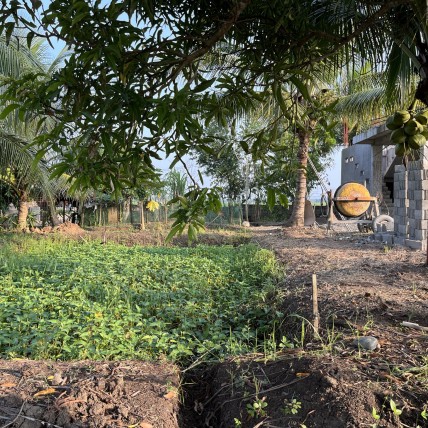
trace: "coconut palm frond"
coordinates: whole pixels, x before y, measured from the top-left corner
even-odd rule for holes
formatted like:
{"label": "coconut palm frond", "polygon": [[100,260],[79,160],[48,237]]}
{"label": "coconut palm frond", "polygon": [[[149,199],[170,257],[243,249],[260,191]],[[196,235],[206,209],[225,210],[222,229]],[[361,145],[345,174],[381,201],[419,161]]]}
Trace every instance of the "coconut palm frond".
{"label": "coconut palm frond", "polygon": [[335,107],[336,114],[343,115],[349,118],[357,118],[361,121],[367,120],[370,121],[375,117],[379,117],[384,116],[387,112],[385,110],[385,92],[384,87],[376,87],[374,88],[359,92],[340,98],[340,99]]}
{"label": "coconut palm frond", "polygon": [[10,39],[9,44],[7,44],[5,35],[1,34],[0,37],[0,74],[12,77],[18,77],[24,73],[30,71],[43,72],[41,73],[47,72],[42,60],[41,49],[37,50],[36,47],[28,49],[25,39],[21,40],[22,36],[17,36]]}
{"label": "coconut palm frond", "polygon": [[[399,98],[399,107],[405,107],[404,103],[409,103],[409,90],[415,88],[415,79],[416,75],[414,74],[412,61],[403,49],[403,45],[394,44],[391,48],[388,58],[388,66],[386,72],[386,97],[388,101],[394,100],[398,94]],[[397,95],[397,84],[399,85],[400,90]]]}
{"label": "coconut palm frond", "polygon": [[[13,187],[18,194],[22,189],[27,193],[31,193],[33,197],[42,195],[46,199],[52,201],[55,195],[69,188],[67,180],[62,178],[54,180],[50,179],[50,173],[47,158],[43,157],[37,161],[39,149],[33,143],[38,131],[37,125],[40,118],[29,112],[23,121],[17,110],[7,116],[4,120],[0,121],[0,178],[4,181],[9,180],[9,184]],[[12,36],[8,45],[4,35],[0,35],[0,75],[10,78],[20,78],[28,73],[49,76],[49,70],[53,70],[58,68],[66,54],[62,52],[56,60],[50,66],[45,46],[40,39],[35,38],[29,50],[25,38],[22,34],[18,33]],[[53,119],[47,116],[43,126],[48,129],[53,123]],[[7,106],[7,101],[2,101],[1,108]]]}
{"label": "coconut palm frond", "polygon": [[23,140],[17,136],[1,132],[0,135],[0,175],[6,176],[8,171],[12,172],[14,179],[14,186],[18,188],[23,186],[27,186],[31,183],[34,187],[43,189],[48,193],[52,193],[54,189],[53,185],[48,181],[49,173],[47,167],[41,163],[35,166],[34,161],[35,154],[33,149],[29,148],[28,141]]}
{"label": "coconut palm frond", "polygon": [[60,69],[64,62],[66,58],[70,56],[73,52],[66,47],[64,47],[60,52],[57,57],[53,60],[47,69],[47,74],[51,75],[52,74]]}

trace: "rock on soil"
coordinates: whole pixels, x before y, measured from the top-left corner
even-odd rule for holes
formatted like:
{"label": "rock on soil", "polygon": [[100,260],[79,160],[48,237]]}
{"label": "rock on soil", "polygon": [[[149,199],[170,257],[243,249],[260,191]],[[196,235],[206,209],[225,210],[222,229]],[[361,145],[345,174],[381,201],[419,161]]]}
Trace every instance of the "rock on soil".
{"label": "rock on soil", "polygon": [[374,350],[380,346],[378,341],[375,337],[371,336],[366,336],[368,337],[362,337],[358,338],[353,341],[353,345],[358,348],[362,348],[366,350]]}

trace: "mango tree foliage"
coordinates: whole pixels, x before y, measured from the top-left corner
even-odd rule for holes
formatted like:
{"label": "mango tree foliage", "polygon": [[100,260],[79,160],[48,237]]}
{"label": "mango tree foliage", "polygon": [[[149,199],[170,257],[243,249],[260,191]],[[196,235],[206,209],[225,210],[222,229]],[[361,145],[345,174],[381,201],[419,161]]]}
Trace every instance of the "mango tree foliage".
{"label": "mango tree foliage", "polygon": [[[17,108],[60,119],[55,128],[37,141],[46,149],[52,149],[64,156],[64,162],[58,166],[57,174],[74,164],[75,185],[83,188],[95,186],[114,190],[134,185],[141,179],[155,175],[152,160],[165,153],[174,157],[173,163],[180,162],[184,155],[195,148],[208,151],[211,141],[203,133],[204,125],[214,120],[225,124],[227,118],[273,95],[282,107],[283,118],[291,120],[294,112],[286,107],[281,89],[285,83],[301,93],[315,62],[337,70],[357,56],[382,61],[394,41],[398,21],[403,32],[420,22],[420,0],[399,0],[375,2],[364,0],[276,0],[267,2],[260,0],[158,0],[89,1],[79,0],[52,0],[47,7],[39,0],[2,0],[1,31],[10,38],[17,27],[25,29],[28,33],[24,42],[30,43],[34,36],[45,37],[48,41],[61,40],[74,51],[63,68],[49,80],[40,84],[35,73],[9,83],[8,99],[16,102]],[[200,214],[209,209],[218,209],[219,196],[217,190],[199,188],[196,184],[179,201],[181,206],[176,215],[175,232],[181,232],[188,223],[197,228],[203,224]],[[269,122],[251,146],[242,146],[256,158],[262,158],[270,149],[270,135],[278,132],[278,122]],[[220,67],[216,73],[207,73],[203,60],[206,55],[217,55]],[[222,42],[230,46],[229,53],[217,49]],[[233,62],[227,60],[232,54]]]}

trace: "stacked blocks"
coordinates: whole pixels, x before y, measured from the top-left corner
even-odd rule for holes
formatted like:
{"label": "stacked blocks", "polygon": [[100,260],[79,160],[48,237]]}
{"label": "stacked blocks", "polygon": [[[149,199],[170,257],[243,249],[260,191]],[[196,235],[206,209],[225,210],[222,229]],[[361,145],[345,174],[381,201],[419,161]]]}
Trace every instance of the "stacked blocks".
{"label": "stacked blocks", "polygon": [[394,182],[394,213],[395,243],[407,246],[414,249],[425,250],[427,246],[428,214],[428,147],[424,146],[421,150],[420,160],[408,162],[407,169],[401,165],[395,167]]}

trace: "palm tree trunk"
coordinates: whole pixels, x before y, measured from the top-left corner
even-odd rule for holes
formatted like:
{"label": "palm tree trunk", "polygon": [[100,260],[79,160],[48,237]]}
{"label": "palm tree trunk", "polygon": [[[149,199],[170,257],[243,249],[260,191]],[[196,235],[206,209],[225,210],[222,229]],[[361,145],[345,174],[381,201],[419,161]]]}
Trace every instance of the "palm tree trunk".
{"label": "palm tree trunk", "polygon": [[293,204],[293,210],[289,222],[290,226],[300,227],[304,227],[304,212],[307,187],[307,171],[308,155],[311,133],[310,127],[308,125],[307,129],[298,129],[299,148],[297,156],[298,160],[298,167],[296,185],[296,192]]}
{"label": "palm tree trunk", "polygon": [[27,192],[23,191],[22,190],[19,194],[18,218],[17,221],[17,228],[19,231],[23,231],[27,230],[27,218],[29,210],[28,201],[28,196]]}

